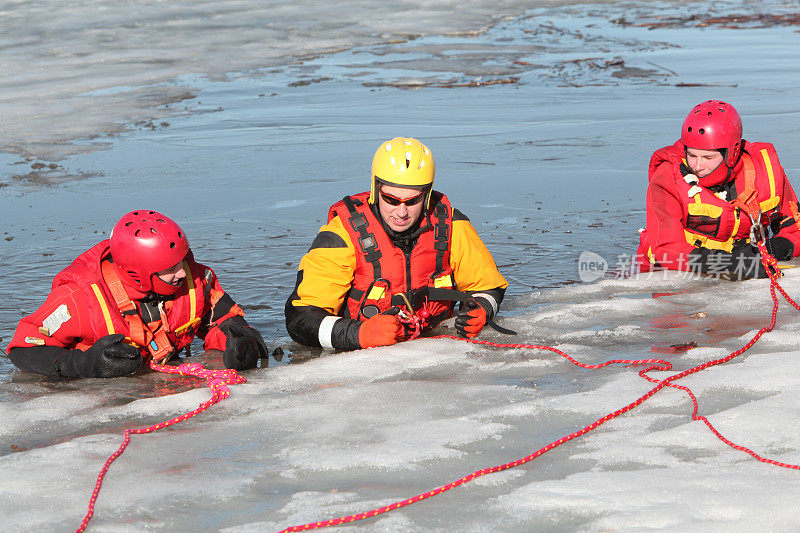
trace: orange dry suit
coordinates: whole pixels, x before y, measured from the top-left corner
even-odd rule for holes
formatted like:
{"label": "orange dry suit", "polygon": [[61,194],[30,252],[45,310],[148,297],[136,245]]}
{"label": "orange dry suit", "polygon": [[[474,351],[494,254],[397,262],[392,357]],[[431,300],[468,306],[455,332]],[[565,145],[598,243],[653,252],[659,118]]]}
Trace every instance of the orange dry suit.
{"label": "orange dry suit", "polygon": [[[226,336],[217,326],[228,318],[244,314],[221,288],[212,269],[195,262],[190,252],[182,264],[187,277],[183,285],[173,296],[148,304],[146,295],[127,285],[116,284],[123,289],[122,297],[127,296],[131,309],[121,308],[120,295],[110,287],[119,281],[110,256],[109,241],[104,240],[79,256],[72,264],[55,276],[48,299],[35,311],[21,320],[13,338],[7,349],[40,347],[41,351],[26,349],[24,358],[11,358],[15,364],[24,370],[53,375],[52,347],[85,350],[92,346],[98,339],[111,334],[124,334],[127,342],[138,347],[143,355],[165,360],[190,344],[196,335],[205,338],[205,349],[226,350]],[[35,360],[38,355],[43,356],[41,361]]]}
{"label": "orange dry suit", "polygon": [[[300,262],[296,287],[285,306],[287,331],[294,340],[304,345],[347,350],[360,348],[357,341],[344,334],[342,326],[349,320],[364,320],[395,306],[405,309],[410,304],[415,311],[426,304],[430,312],[429,329],[452,314],[453,301],[435,299],[437,289],[452,289],[485,295],[493,304],[495,313],[502,299],[507,283],[498,270],[489,252],[466,217],[451,206],[446,196],[433,190],[429,209],[421,217],[418,227],[401,234],[394,233],[383,224],[376,208],[368,205],[369,192],[346,197],[329,208],[328,223],[321,228],[310,249]],[[340,317],[345,321],[335,324],[336,319],[331,317]]]}
{"label": "orange dry suit", "polygon": [[676,270],[695,270],[697,260],[707,257],[709,253],[723,255],[733,253],[749,237],[752,223],[747,211],[751,211],[756,219],[767,229],[767,233],[778,237],[767,244],[783,239],[779,260],[800,254],[800,231],[797,199],[771,143],[744,143],[743,153],[725,181],[713,187],[703,186],[703,179],[692,175],[686,164],[684,145],[679,141],[672,145],[656,151],[651,158],[649,169],[649,184],[646,201],[646,229],[642,230],[637,258],[642,271],[648,271],[655,267]]}

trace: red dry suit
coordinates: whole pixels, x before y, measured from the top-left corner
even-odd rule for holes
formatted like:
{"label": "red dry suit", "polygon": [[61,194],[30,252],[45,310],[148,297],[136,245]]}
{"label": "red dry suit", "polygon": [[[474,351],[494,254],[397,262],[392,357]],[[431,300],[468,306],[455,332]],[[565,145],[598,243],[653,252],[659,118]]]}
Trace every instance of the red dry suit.
{"label": "red dry suit", "polygon": [[[49,297],[36,311],[21,320],[7,351],[17,347],[48,346],[85,350],[107,334],[122,333],[137,346],[145,357],[149,355],[147,347],[141,344],[151,342],[152,335],[138,343],[131,336],[131,328],[121,312],[102,272],[101,263],[109,258],[109,240],[104,240],[79,256],[72,264],[55,276]],[[212,307],[225,295],[212,270],[194,261],[190,253],[182,264],[186,273],[186,281],[176,294],[163,302],[163,318],[156,319],[175,351],[189,345],[196,334],[204,337],[206,349],[225,350],[226,338],[215,324],[201,324],[202,318],[212,316]],[[146,296],[125,284],[125,292],[134,303]],[[231,314],[226,314],[219,323]]]}
{"label": "red dry suit", "polygon": [[795,256],[800,255],[800,220],[797,199],[771,143],[744,143],[743,152],[724,187],[714,191],[704,186],[693,175],[684,176],[680,165],[686,165],[684,144],[678,140],[674,145],[657,150],[651,158],[649,169],[649,183],[646,201],[646,228],[640,233],[640,244],[637,256],[641,270],[645,272],[656,266],[674,270],[689,270],[689,253],[698,248],[731,252],[735,242],[749,237],[751,225],[750,217],[733,204],[733,200],[752,192],[762,214],[761,223],[770,226],[774,232],[792,242]]}

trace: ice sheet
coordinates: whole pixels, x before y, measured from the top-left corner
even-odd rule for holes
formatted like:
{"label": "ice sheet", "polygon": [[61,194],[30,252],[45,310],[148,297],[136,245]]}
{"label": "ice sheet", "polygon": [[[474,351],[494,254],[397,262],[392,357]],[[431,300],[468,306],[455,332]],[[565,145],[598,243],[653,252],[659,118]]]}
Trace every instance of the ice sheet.
{"label": "ice sheet", "polygon": [[[800,167],[796,59],[798,34],[791,26],[745,29],[679,26],[652,29],[634,24],[682,14],[757,10],[763,7],[733,3],[585,6],[536,10],[475,37],[425,37],[405,43],[364,46],[259,73],[212,80],[199,73],[156,88],[115,81],[97,97],[98,116],[108,121],[114,102],[135,109],[136,96],[187,87],[197,90],[189,114],[109,140],[108,150],[73,156],[31,178],[10,179],[0,190],[2,217],[0,336],[7,342],[18,319],[45,298],[51,276],[104,235],[123,211],[148,205],[181,220],[198,258],[212,266],[271,344],[292,350],[282,325],[281,307],[294,282],[296,267],[332,201],[366,187],[369,159],[380,139],[400,134],[418,135],[437,153],[437,184],[470,217],[512,283],[500,323],[521,333],[512,341],[553,345],[590,364],[613,358],[665,358],[682,370],[736,350],[768,321],[770,301],[765,280],[735,284],[662,275],[579,284],[576,259],[590,249],[609,260],[634,251],[643,215],[646,164],[651,150],[671,142],[688,107],[709,97],[731,100],[744,115],[747,138],[773,141],[792,180]],[[432,489],[476,470],[518,459],[634,400],[650,388],[633,367],[580,370],[550,352],[490,349],[442,339],[424,339],[393,347],[326,356],[247,373],[248,384],[234,387],[231,398],[193,420],[159,433],[137,438],[109,472],[90,531],[267,531],[371,509]],[[514,470],[480,478],[451,492],[348,528],[361,531],[715,531],[720,529],[793,531],[798,520],[796,473],[766,465],[721,443],[690,417],[691,403],[681,391],[666,388],[635,410]],[[17,372],[0,359],[0,530],[61,531],[78,527],[102,462],[120,445],[123,428],[147,425],[192,409],[210,395],[195,379],[149,376],[54,383]],[[698,396],[702,412],[730,439],[778,460],[800,463],[795,393],[799,314],[782,305],[777,328],[740,359],[684,379]],[[71,35],[85,24],[102,27],[104,3],[76,4],[77,23],[62,15],[53,19]],[[175,31],[178,56],[204,39],[189,35],[209,19],[201,17]],[[519,83],[449,88],[434,85],[470,82],[484,76],[520,76]],[[800,272],[791,268],[783,282],[791,295],[800,295]],[[4,3],[2,11],[45,9],[48,3]],[[16,175],[35,170],[13,158],[1,162]],[[115,32],[126,35],[120,15],[110,14]],[[162,12],[185,4],[159,3],[146,6]],[[511,339],[487,330],[481,337],[504,343]],[[43,187],[41,176],[74,180]],[[652,69],[660,75],[632,76],[633,68]],[[569,61],[593,57],[603,69]],[[37,108],[58,123],[59,109]],[[619,55],[627,66],[604,66]],[[63,99],[63,109],[87,110]],[[737,62],[719,60],[733,49]],[[539,70],[513,61],[546,65]],[[700,81],[710,86],[675,86]]]}

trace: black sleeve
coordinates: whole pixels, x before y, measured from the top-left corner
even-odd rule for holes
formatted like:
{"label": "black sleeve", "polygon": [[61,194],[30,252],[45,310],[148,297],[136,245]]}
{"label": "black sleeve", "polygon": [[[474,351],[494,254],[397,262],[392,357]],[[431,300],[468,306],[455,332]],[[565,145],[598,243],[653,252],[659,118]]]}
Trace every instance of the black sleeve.
{"label": "black sleeve", "polygon": [[359,341],[359,332],[362,322],[358,320],[352,319],[342,318],[335,323],[332,329],[332,345],[336,350],[349,351],[361,349]]}
{"label": "black sleeve", "polygon": [[325,310],[315,306],[294,306],[293,302],[299,299],[297,290],[303,278],[303,271],[298,271],[296,285],[294,290],[286,302],[285,307],[285,318],[287,331],[292,339],[296,342],[303,345],[313,347],[321,347],[319,340],[319,328],[323,319],[331,314]]}
{"label": "black sleeve", "polygon": [[[504,297],[506,290],[505,288],[494,288],[494,289],[470,291],[468,292],[472,295],[477,294],[488,294],[495,300],[499,311],[501,303]],[[476,299],[487,312],[487,317],[491,319],[495,315],[494,310],[490,303],[487,301],[480,298]],[[463,306],[463,301],[461,305]]]}
{"label": "black sleeve", "polygon": [[23,371],[41,374],[54,378],[68,377],[61,375],[56,363],[59,357],[73,351],[64,348],[53,346],[35,346],[31,347],[16,347],[11,349],[9,353],[9,357],[13,364],[19,369]]}
{"label": "black sleeve", "polygon": [[[292,339],[299,344],[312,347],[321,347],[319,339],[319,331],[321,323],[326,317],[335,316],[323,309],[315,306],[294,306],[293,302],[299,299],[297,290],[303,278],[303,272],[299,270],[295,288],[285,304],[285,311],[286,329]],[[360,348],[358,337],[361,322],[353,319],[342,318],[334,324],[331,334],[331,343],[334,349],[348,351]]]}

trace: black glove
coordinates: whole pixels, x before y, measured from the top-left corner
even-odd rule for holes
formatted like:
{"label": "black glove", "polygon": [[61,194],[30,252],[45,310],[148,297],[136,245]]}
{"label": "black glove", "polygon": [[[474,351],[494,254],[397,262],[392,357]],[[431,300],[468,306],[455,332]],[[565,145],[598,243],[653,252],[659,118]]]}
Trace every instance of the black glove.
{"label": "black glove", "polygon": [[455,321],[456,330],[459,336],[469,338],[473,338],[477,336],[486,324],[493,314],[493,309],[490,303],[484,298],[478,297],[471,298],[462,304]]}
{"label": "black glove", "polygon": [[691,271],[722,277],[727,279],[740,280],[755,278],[767,278],[768,276],[762,262],[760,253],[748,241],[744,240],[735,244],[731,253],[720,250],[712,250],[704,248],[697,248],[689,254],[689,267]]}
{"label": "black glove", "polygon": [[255,368],[259,359],[268,357],[268,349],[260,333],[249,325],[242,316],[235,316],[226,320],[218,326],[226,337],[226,346],[223,356],[224,367],[239,370],[245,370]]}
{"label": "black glove", "polygon": [[124,376],[135,373],[140,367],[142,363],[142,356],[139,349],[123,342],[125,336],[121,334],[104,335],[85,351],[77,350],[69,350],[64,352],[55,360],[56,372],[60,377],[82,377],[89,378],[98,377],[103,378]]}
{"label": "black glove", "polygon": [[791,259],[793,257],[794,245],[789,239],[780,236],[776,236],[766,242],[767,249],[777,260],[782,261]]}

